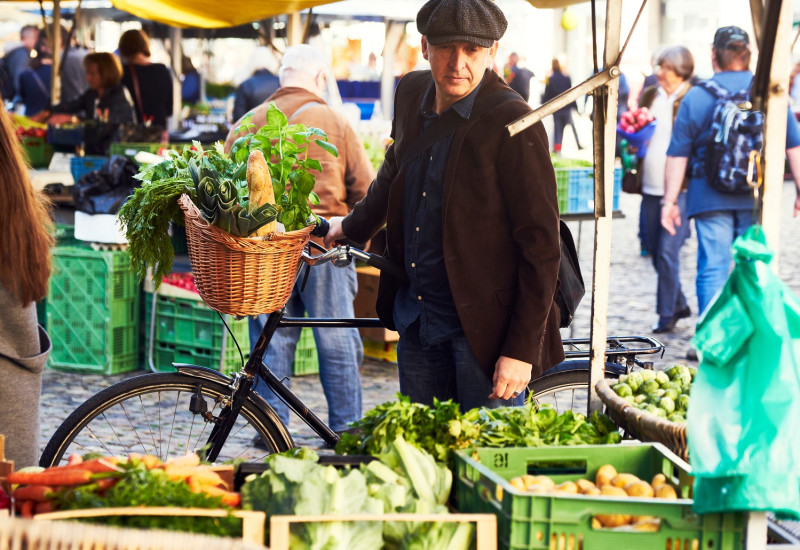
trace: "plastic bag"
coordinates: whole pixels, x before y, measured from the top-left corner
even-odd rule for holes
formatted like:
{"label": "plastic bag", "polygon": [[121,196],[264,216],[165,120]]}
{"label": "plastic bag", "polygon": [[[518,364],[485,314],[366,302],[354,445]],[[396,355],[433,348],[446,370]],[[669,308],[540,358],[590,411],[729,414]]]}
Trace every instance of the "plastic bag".
{"label": "plastic bag", "polygon": [[140,184],[133,176],[138,173],[138,167],[136,163],[124,156],[113,156],[98,170],[92,171],[82,176],[72,187],[71,191],[76,210],[92,214],[117,214],[122,205]]}
{"label": "plastic bag", "polygon": [[743,510],[770,511],[800,519],[800,355],[800,299],[773,273],[768,264],[773,255],[766,245],[763,228],[753,225],[746,233],[735,241],[732,248],[736,265],[724,287],[699,321],[693,342],[701,362],[692,389],[687,421],[689,453],[695,478],[694,508],[697,513],[721,512]]}

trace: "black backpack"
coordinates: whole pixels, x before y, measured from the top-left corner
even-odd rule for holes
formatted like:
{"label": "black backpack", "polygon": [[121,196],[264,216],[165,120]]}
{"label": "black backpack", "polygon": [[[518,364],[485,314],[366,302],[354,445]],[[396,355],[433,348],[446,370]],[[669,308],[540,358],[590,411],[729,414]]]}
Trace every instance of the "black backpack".
{"label": "black backpack", "polygon": [[709,185],[714,189],[723,193],[736,194],[752,193],[752,188],[747,181],[751,153],[755,151],[760,155],[763,149],[763,140],[764,118],[763,113],[752,109],[749,90],[745,89],[737,93],[733,94],[713,80],[705,80],[696,84],[713,96],[716,101],[712,117],[712,131],[707,143],[704,175]]}

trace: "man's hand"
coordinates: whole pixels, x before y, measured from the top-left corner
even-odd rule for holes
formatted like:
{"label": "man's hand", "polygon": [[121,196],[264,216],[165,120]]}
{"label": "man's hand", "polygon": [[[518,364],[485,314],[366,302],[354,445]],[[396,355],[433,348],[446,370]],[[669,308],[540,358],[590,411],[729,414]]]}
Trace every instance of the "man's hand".
{"label": "man's hand", "polygon": [[489,399],[501,399],[508,400],[524,392],[531,377],[532,365],[528,363],[505,356],[500,356],[496,363],[493,378],[493,393],[489,395]]}
{"label": "man's hand", "polygon": [[661,211],[661,224],[669,234],[674,236],[676,233],[676,227],[681,227],[681,214],[679,206],[675,203],[666,203],[665,201]]}
{"label": "man's hand", "polygon": [[342,228],[342,223],[343,217],[339,216],[340,217],[332,217],[328,219],[329,226],[330,226],[327,234],[324,238],[324,246],[329,249],[333,243],[337,241],[345,238]]}

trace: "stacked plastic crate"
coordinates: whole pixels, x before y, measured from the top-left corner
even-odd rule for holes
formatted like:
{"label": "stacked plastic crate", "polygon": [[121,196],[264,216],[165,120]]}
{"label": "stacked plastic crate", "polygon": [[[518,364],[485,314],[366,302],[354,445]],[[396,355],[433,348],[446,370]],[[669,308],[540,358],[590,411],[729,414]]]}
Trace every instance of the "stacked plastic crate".
{"label": "stacked plastic crate", "polygon": [[[145,292],[143,300],[143,340],[145,363],[160,371],[174,371],[173,363],[185,363],[215,369],[227,374],[238,371],[250,355],[250,344],[248,323],[247,319],[236,320],[229,315],[222,316],[233,334],[229,334],[218,313],[204,304],[198,295],[182,289],[171,288],[171,285],[163,284],[157,293]],[[153,307],[155,303],[155,324],[153,330]]]}
{"label": "stacked plastic crate", "polygon": [[138,281],[131,270],[127,251],[98,251],[86,248],[70,247],[57,247],[52,250],[53,271],[49,284],[46,312],[48,332],[53,342],[53,350],[50,355],[48,365],[55,369],[111,374],[139,369],[138,345],[139,293]]}

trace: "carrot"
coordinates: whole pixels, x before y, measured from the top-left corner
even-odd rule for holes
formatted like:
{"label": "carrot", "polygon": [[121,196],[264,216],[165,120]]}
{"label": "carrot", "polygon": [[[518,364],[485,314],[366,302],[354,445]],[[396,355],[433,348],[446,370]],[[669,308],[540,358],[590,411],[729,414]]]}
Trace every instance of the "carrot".
{"label": "carrot", "polygon": [[197,466],[168,465],[164,467],[164,472],[170,480],[176,481],[177,480],[184,480],[194,475],[197,471]]}
{"label": "carrot", "polygon": [[68,462],[67,463],[68,465],[72,465],[79,464],[83,462],[83,460],[82,456],[76,453],[72,453],[68,458]]}
{"label": "carrot", "polygon": [[44,485],[28,485],[22,486],[14,490],[13,494],[15,499],[24,501],[25,500],[31,500],[37,502],[43,502],[49,499],[54,492],[51,486]]}
{"label": "carrot", "polygon": [[195,467],[200,464],[200,459],[198,455],[194,453],[190,453],[179,457],[175,457],[168,460],[164,463],[164,467],[173,466],[188,466]]}
{"label": "carrot", "polygon": [[46,501],[44,502],[38,502],[35,504],[34,513],[37,514],[48,513],[54,511],[53,505],[52,501]]}
{"label": "carrot", "polygon": [[59,468],[52,468],[41,472],[13,472],[7,476],[7,481],[12,484],[39,485],[62,486],[71,486],[84,484],[92,481],[92,472],[88,470],[74,469],[62,470]]}
{"label": "carrot", "polygon": [[21,517],[26,518],[32,518],[35,505],[33,501],[29,500],[25,500],[19,505],[18,510],[20,513]]}
{"label": "carrot", "polygon": [[64,472],[72,470],[86,470],[95,473],[104,473],[118,470],[116,467],[119,461],[119,457],[104,457],[90,460],[76,464],[68,464],[64,466],[58,466],[45,471],[55,471]]}
{"label": "carrot", "polygon": [[241,493],[229,491],[215,486],[210,486],[203,489],[203,492],[208,495],[221,497],[221,504],[233,507],[239,506],[241,502]]}
{"label": "carrot", "polygon": [[212,470],[203,468],[198,468],[188,477],[187,481],[193,492],[202,492],[206,486],[225,486],[225,483],[221,477],[217,473]]}
{"label": "carrot", "polygon": [[128,456],[129,460],[139,461],[143,463],[146,469],[150,470],[160,465],[160,460],[157,456],[150,454],[130,453]]}
{"label": "carrot", "polygon": [[119,480],[119,478],[107,478],[103,479],[99,479],[95,481],[97,486],[97,490],[101,492],[109,489],[115,485]]}

